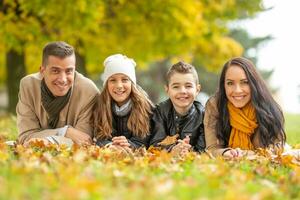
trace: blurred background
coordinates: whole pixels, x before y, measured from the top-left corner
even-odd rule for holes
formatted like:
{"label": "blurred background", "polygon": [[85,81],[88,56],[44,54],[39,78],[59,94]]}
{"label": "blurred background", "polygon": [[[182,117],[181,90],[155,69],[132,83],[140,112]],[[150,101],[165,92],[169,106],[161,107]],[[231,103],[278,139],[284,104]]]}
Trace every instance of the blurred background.
{"label": "blurred background", "polygon": [[70,1],[49,0],[0,0],[0,115],[15,113],[20,79],[27,74],[37,72],[41,63],[41,55],[43,46],[49,41],[62,40],[74,46],[76,50],[77,62],[77,70],[93,80],[101,88],[101,82],[100,77],[103,70],[103,60],[111,54],[122,53],[134,59],[137,63],[137,81],[148,93],[151,99],[156,103],[166,98],[163,89],[164,75],[169,67],[174,63],[181,60],[191,63],[197,68],[202,88],[199,98],[204,104],[208,97],[214,93],[217,86],[220,69],[227,60],[235,56],[245,56],[253,61],[264,78],[276,99],[286,112],[300,112],[300,81],[296,70],[300,69],[296,60],[298,52],[291,47],[299,48],[299,34],[293,34],[296,26],[297,12],[299,6],[296,0],[289,0],[280,2],[256,0],[249,1],[241,0],[187,0],[183,1],[169,0],[81,0]]}

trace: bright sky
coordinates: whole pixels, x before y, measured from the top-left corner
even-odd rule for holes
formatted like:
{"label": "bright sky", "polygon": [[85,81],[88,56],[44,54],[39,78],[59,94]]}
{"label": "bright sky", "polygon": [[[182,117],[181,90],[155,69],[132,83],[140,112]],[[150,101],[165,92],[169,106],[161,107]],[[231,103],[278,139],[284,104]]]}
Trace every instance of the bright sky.
{"label": "bright sky", "polygon": [[282,107],[285,112],[296,113],[300,113],[300,21],[299,23],[300,15],[300,0],[286,0],[282,1],[278,0],[264,0],[264,4],[267,7],[272,7],[274,8],[259,15],[254,20],[248,21],[243,24],[252,36],[262,36],[271,35],[275,38],[260,49],[258,60],[258,68],[273,69],[276,71],[273,74],[271,82],[274,86],[280,88],[278,99],[278,102]]}

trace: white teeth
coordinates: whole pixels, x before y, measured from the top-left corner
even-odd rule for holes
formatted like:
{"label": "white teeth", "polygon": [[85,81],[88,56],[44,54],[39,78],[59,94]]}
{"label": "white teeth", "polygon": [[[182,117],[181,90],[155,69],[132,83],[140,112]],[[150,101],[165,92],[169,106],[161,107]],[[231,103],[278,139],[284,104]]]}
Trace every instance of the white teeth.
{"label": "white teeth", "polygon": [[245,97],[243,96],[234,96],[233,98],[237,100],[241,100]]}
{"label": "white teeth", "polygon": [[125,92],[115,92],[115,94],[120,95],[121,95]]}

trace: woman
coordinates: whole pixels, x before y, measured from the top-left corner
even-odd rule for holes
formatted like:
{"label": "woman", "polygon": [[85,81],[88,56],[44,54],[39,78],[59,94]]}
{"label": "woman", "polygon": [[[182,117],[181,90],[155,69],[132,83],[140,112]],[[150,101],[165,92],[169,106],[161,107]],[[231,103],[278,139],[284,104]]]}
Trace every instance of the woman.
{"label": "woman", "polygon": [[243,156],[245,152],[253,151],[258,148],[270,148],[275,151],[278,149],[282,149],[285,143],[286,139],[284,128],[284,117],[280,107],[273,98],[262,78],[258,73],[251,61],[245,58],[238,57],[230,60],[223,66],[218,89],[215,95],[207,101],[204,121],[206,145],[206,149],[215,156],[234,157],[238,157]]}

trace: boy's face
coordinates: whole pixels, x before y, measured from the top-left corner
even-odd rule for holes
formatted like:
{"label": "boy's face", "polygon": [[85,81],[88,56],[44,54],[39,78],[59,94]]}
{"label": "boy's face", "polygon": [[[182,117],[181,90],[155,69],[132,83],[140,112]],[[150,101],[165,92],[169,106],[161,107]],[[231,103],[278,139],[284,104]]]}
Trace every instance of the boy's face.
{"label": "boy's face", "polygon": [[178,73],[174,73],[170,78],[169,83],[165,88],[166,91],[169,97],[170,98],[175,109],[179,114],[184,115],[186,114],[192,105],[197,95],[200,91],[201,86],[198,83],[197,85],[194,77],[193,74],[189,73],[185,74]]}

